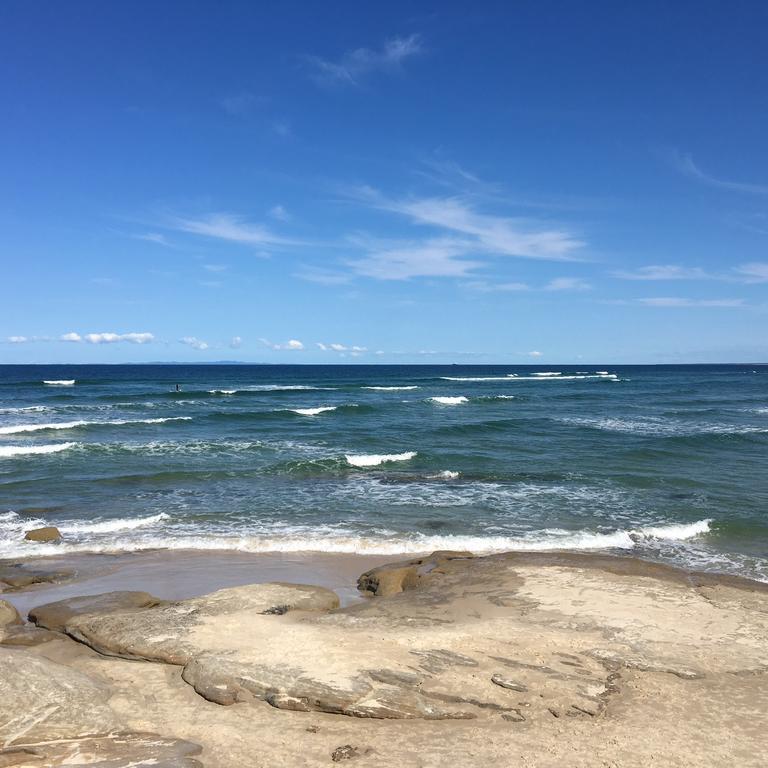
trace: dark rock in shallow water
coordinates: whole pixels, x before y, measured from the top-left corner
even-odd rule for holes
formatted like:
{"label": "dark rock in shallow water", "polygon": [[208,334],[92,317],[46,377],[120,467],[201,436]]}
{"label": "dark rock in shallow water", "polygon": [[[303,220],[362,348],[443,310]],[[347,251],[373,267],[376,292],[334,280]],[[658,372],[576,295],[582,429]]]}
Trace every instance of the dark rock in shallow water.
{"label": "dark rock in shallow water", "polygon": [[59,542],[62,538],[61,534],[58,528],[54,526],[47,526],[27,531],[24,538],[28,541],[39,542]]}
{"label": "dark rock in shallow water", "polygon": [[76,571],[69,569],[58,570],[39,567],[28,567],[22,564],[0,564],[0,584],[4,584],[13,589],[21,589],[39,583],[56,583],[75,577]]}
{"label": "dark rock in shallow water", "polygon": [[146,592],[136,591],[116,591],[101,594],[81,596],[62,600],[35,607],[29,613],[29,619],[39,627],[59,632],[64,632],[66,623],[75,617],[90,614],[103,614],[115,611],[140,610],[160,605],[163,601]]}

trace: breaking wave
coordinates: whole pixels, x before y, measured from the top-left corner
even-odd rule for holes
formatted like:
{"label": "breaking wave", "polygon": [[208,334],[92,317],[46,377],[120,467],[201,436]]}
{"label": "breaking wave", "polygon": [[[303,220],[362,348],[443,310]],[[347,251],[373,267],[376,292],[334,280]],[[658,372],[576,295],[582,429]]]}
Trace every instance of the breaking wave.
{"label": "breaking wave", "polygon": [[42,455],[56,453],[67,450],[77,445],[75,442],[66,442],[64,443],[34,446],[0,446],[0,458],[7,458],[28,455]]}
{"label": "breaking wave", "polygon": [[53,386],[74,386],[77,380],[44,380],[43,383],[44,385]]}
{"label": "breaking wave", "polygon": [[430,398],[431,401],[442,405],[457,405],[469,402],[468,401],[468,398],[464,396],[435,396]]}
{"label": "breaking wave", "polygon": [[155,424],[176,421],[190,421],[192,417],[182,416],[176,417],[155,418],[136,420],[122,420],[96,421],[80,420],[68,422],[60,422],[37,424],[28,424],[0,427],[0,434],[14,434],[30,432],[53,430],[64,430],[92,426],[116,426],[146,424]]}
{"label": "breaking wave", "polygon": [[415,457],[418,453],[414,451],[409,451],[398,454],[389,454],[379,455],[373,454],[345,455],[345,459],[349,465],[357,467],[367,467],[378,466],[385,463],[407,461]]}

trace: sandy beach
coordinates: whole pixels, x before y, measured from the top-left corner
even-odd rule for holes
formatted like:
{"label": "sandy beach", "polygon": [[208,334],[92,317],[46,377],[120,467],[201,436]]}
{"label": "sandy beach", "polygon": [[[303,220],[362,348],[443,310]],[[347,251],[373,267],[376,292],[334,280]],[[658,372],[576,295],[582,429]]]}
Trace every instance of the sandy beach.
{"label": "sandy beach", "polygon": [[[6,582],[0,661],[0,766],[104,765],[209,767],[333,764],[423,766],[498,764],[528,766],[761,766],[768,748],[768,697],[763,680],[768,667],[768,586],[741,578],[694,573],[630,558],[564,553],[513,553],[480,557],[446,553],[387,564],[370,557],[255,555],[208,552],[151,552],[143,554],[32,560],[0,571],[0,579],[24,572],[57,580],[16,588]],[[19,624],[8,604],[32,615],[37,625]],[[71,598],[108,592],[97,601]]]}

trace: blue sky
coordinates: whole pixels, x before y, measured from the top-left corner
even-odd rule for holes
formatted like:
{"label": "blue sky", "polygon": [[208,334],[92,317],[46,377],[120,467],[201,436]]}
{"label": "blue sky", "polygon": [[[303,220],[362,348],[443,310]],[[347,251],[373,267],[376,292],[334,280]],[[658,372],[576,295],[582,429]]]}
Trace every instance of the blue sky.
{"label": "blue sky", "polygon": [[768,103],[768,50],[765,45],[768,5],[763,2],[388,2],[11,2],[0,4],[0,256],[1,266],[0,362],[99,362],[232,359],[259,362],[491,362],[506,363],[755,361],[768,359]]}

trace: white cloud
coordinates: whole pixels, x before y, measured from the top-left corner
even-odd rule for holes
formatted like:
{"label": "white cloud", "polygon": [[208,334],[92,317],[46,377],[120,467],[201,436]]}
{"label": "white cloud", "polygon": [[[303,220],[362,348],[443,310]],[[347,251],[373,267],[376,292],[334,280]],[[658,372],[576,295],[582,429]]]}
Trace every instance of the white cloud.
{"label": "white cloud", "polygon": [[306,57],[314,69],[313,78],[320,85],[359,85],[362,78],[369,73],[377,71],[394,71],[399,69],[404,61],[422,52],[423,48],[419,34],[413,34],[406,37],[395,37],[386,41],[380,50],[361,48],[349,51],[336,62],[316,56]]}
{"label": "white cloud", "polygon": [[528,284],[520,282],[510,282],[494,283],[486,281],[472,281],[463,283],[463,287],[482,292],[522,292],[532,290]]}
{"label": "white cloud", "polygon": [[300,341],[295,339],[291,339],[284,343],[273,343],[266,339],[260,338],[259,340],[265,345],[274,350],[282,350],[297,351],[304,350],[304,344]]}
{"label": "white cloud", "polygon": [[170,226],[175,229],[188,233],[241,244],[253,246],[299,244],[293,241],[278,236],[262,225],[249,223],[239,216],[225,213],[212,213],[196,219],[186,218],[176,218],[171,221]]}
{"label": "white cloud", "polygon": [[193,336],[187,336],[179,339],[179,343],[182,343],[187,345],[194,349],[201,351],[205,350],[209,348],[209,344],[205,341],[199,339]]}
{"label": "white cloud", "polygon": [[289,221],[291,217],[287,210],[281,205],[275,205],[268,211],[268,215],[275,220],[285,222]]}
{"label": "white cloud", "polygon": [[642,267],[632,271],[626,271],[622,270],[611,273],[613,276],[625,280],[645,280],[652,281],[675,280],[691,280],[706,279],[712,277],[702,269],[698,267],[689,267],[677,265],[651,265]]}
{"label": "white cloud", "polygon": [[242,343],[242,338],[239,336],[233,336],[228,346],[233,349],[237,349],[241,347]]}
{"label": "white cloud", "polygon": [[[378,246],[372,242],[368,244],[369,253],[365,257],[348,261],[348,265],[359,275],[384,280],[405,280],[415,277],[464,277],[470,270],[483,266],[482,262],[460,258],[470,250],[470,246],[465,242],[449,238],[437,238],[421,241],[404,241],[398,244],[389,243]],[[359,241],[362,246],[366,244]]]}
{"label": "white cloud", "polygon": [[293,274],[293,276],[302,280],[323,285],[339,285],[349,283],[351,279],[349,275],[343,274],[320,268],[312,267],[305,267],[299,272]]}
{"label": "white cloud", "polygon": [[705,172],[695,164],[691,155],[678,152],[673,152],[671,158],[674,166],[683,174],[704,184],[711,186],[738,192],[762,195],[768,195],[768,185],[740,182],[716,178]]}
{"label": "white cloud", "polygon": [[60,341],[69,342],[81,342],[83,339],[79,334],[74,332],[70,332],[62,335],[59,338]]}
{"label": "white cloud", "polygon": [[535,350],[528,353],[529,356],[534,358],[538,358],[543,356],[543,352],[536,350]]}
{"label": "white cloud", "polygon": [[668,308],[719,307],[725,308],[734,307],[740,307],[744,306],[744,299],[695,299],[680,297],[654,297],[652,298],[642,298],[635,300],[643,306]]}
{"label": "white cloud", "polygon": [[568,233],[558,230],[526,227],[520,220],[507,217],[478,213],[467,203],[459,198],[427,198],[407,200],[387,200],[371,189],[362,191],[362,199],[367,201],[372,207],[401,214],[410,218],[414,223],[442,228],[473,238],[471,247],[493,254],[548,260],[575,260],[571,253],[584,244]]}
{"label": "white cloud", "polygon": [[163,234],[154,232],[148,232],[150,233],[138,234],[133,235],[134,239],[137,239],[161,245],[168,247],[172,247],[172,245]]}
{"label": "white cloud", "polygon": [[[89,343],[96,344],[113,343],[126,342],[138,344],[144,344],[154,341],[154,335],[150,333],[129,333],[119,334],[107,332],[108,333],[90,333],[84,335],[83,340]],[[65,339],[62,336],[62,340],[73,341],[78,341],[80,338],[71,338]],[[67,336],[75,337],[78,334],[67,334]]]}
{"label": "white cloud", "polygon": [[28,337],[22,336],[10,336],[6,338],[8,343],[19,344],[26,343],[32,340]]}
{"label": "white cloud", "polygon": [[747,283],[757,283],[768,282],[768,263],[764,262],[751,262],[739,266],[735,268],[735,272]]}
{"label": "white cloud", "polygon": [[348,352],[353,355],[358,355],[367,351],[366,347],[356,345],[350,346],[339,343],[329,343],[317,342],[316,344],[318,348],[324,351],[333,351],[343,353]]}
{"label": "white cloud", "polygon": [[227,265],[219,264],[203,264],[203,269],[209,272],[216,273],[224,272],[228,269]]}
{"label": "white cloud", "polygon": [[559,278],[555,278],[545,285],[544,290],[551,291],[582,291],[591,289],[591,285],[586,281],[580,278],[568,277],[561,277]]}

